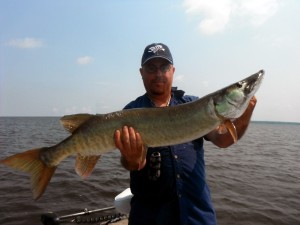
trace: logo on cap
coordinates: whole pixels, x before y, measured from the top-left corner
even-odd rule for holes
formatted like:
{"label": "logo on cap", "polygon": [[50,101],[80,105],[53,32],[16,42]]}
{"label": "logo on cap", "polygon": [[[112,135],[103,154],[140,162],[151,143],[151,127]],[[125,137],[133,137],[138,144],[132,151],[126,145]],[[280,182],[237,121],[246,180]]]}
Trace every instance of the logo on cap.
{"label": "logo on cap", "polygon": [[163,45],[155,45],[157,46],[153,46],[149,48],[148,52],[153,52],[154,54],[158,51],[165,51],[165,49],[161,46]]}

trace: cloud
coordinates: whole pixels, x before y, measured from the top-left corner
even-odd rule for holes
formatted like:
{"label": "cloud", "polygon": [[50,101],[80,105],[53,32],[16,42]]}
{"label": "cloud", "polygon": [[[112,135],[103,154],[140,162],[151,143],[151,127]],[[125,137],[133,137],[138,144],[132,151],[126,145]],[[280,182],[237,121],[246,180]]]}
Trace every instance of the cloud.
{"label": "cloud", "polygon": [[253,39],[265,45],[269,45],[273,47],[286,47],[288,46],[293,48],[293,45],[294,41],[292,37],[291,37],[287,34],[283,34],[271,35],[273,34],[266,35],[258,34],[254,36]]}
{"label": "cloud", "polygon": [[94,57],[88,56],[82,56],[84,57],[80,57],[77,59],[77,63],[80,65],[86,65],[92,63],[94,59],[92,58]]}
{"label": "cloud", "polygon": [[253,26],[261,26],[278,11],[279,5],[279,0],[209,0],[211,1],[203,0],[184,0],[183,5],[185,9],[186,14],[191,17],[197,17],[201,16],[199,21],[198,28],[201,33],[209,35],[222,32],[230,25],[235,25],[242,21]]}
{"label": "cloud", "polygon": [[55,115],[59,113],[59,109],[57,107],[53,107],[52,110],[52,111]]}
{"label": "cloud", "polygon": [[10,46],[18,48],[38,48],[43,46],[44,45],[42,41],[38,39],[32,38],[24,38],[22,39],[13,39],[7,42],[9,43],[6,43]]}
{"label": "cloud", "polygon": [[174,77],[174,82],[182,82],[184,78],[184,75],[178,75]]}
{"label": "cloud", "polygon": [[191,16],[196,16],[200,14],[204,17],[199,23],[198,27],[201,32],[205,34],[212,34],[217,32],[221,32],[225,28],[229,21],[231,12],[234,8],[234,6],[231,2],[231,0],[209,0],[211,1],[203,0],[184,0],[183,4],[186,9],[186,13]]}
{"label": "cloud", "polygon": [[249,0],[247,1],[243,0],[239,7],[239,11],[242,16],[245,16],[249,18],[249,22],[254,26],[259,26],[263,24],[277,12],[279,7],[279,3],[278,0]]}

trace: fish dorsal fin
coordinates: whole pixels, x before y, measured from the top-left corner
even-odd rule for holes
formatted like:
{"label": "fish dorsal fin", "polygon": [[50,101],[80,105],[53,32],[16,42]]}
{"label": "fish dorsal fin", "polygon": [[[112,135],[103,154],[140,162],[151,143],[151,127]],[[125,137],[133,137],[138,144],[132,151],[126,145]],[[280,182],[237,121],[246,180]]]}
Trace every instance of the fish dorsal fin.
{"label": "fish dorsal fin", "polygon": [[71,133],[72,133],[80,126],[85,122],[92,117],[93,117],[93,115],[87,114],[76,114],[72,115],[69,115],[63,116],[60,120],[61,123],[65,129]]}
{"label": "fish dorsal fin", "polygon": [[226,120],[224,123],[224,124],[230,133],[234,141],[234,143],[237,143],[238,139],[238,137],[235,125],[229,120]]}
{"label": "fish dorsal fin", "polygon": [[78,154],[76,158],[75,169],[76,173],[81,177],[83,178],[87,178],[92,172],[97,162],[100,157],[100,155],[97,155],[83,156],[79,154]]}

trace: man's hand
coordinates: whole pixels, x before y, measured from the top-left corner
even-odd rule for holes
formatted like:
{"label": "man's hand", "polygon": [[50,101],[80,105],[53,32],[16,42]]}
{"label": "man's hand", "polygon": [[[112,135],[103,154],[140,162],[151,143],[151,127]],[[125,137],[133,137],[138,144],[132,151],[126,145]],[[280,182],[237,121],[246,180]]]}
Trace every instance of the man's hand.
{"label": "man's hand", "polygon": [[139,170],[143,168],[145,166],[146,162],[146,148],[142,139],[139,133],[134,130],[134,128],[130,127],[124,126],[121,131],[116,129],[114,137],[116,147],[119,149],[122,155],[121,161],[124,167],[129,170]]}
{"label": "man's hand", "polygon": [[250,101],[248,107],[252,107],[252,109],[253,107],[252,112],[254,108],[255,107],[257,102],[257,98],[254,96],[253,96]]}

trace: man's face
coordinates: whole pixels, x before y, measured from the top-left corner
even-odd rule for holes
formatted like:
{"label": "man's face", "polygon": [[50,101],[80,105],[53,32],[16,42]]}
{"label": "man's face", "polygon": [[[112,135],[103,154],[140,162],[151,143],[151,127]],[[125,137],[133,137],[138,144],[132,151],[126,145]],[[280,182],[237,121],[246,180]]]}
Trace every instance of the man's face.
{"label": "man's face", "polygon": [[175,69],[172,64],[170,64],[167,60],[160,58],[154,58],[145,63],[140,70],[141,75],[143,79],[144,85],[147,92],[153,95],[160,95],[168,93],[172,92],[171,91],[171,89],[173,80],[173,76]]}

